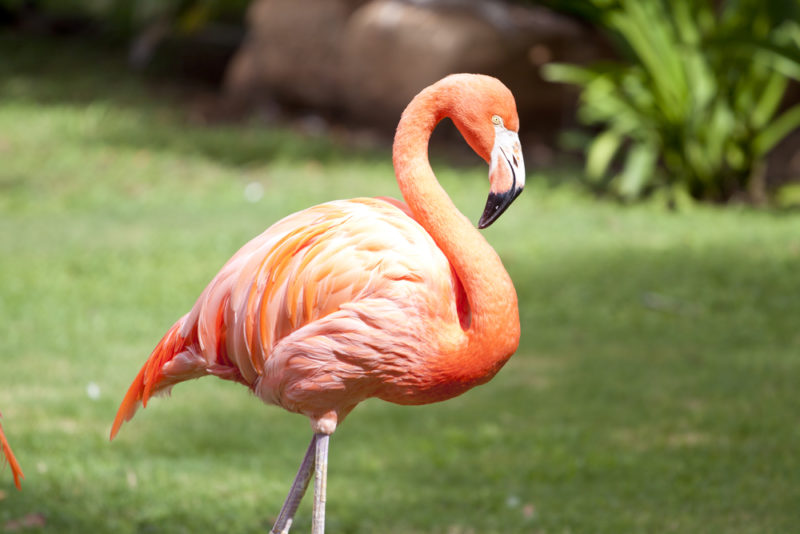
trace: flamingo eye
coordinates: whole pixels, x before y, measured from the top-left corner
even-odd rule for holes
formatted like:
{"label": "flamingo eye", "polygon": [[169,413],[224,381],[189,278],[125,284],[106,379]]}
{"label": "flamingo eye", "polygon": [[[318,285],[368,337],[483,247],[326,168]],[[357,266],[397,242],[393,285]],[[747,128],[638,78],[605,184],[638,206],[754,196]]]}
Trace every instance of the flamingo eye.
{"label": "flamingo eye", "polygon": [[491,119],[492,123],[496,125],[502,125],[503,123],[503,121],[501,117],[497,115],[493,115]]}

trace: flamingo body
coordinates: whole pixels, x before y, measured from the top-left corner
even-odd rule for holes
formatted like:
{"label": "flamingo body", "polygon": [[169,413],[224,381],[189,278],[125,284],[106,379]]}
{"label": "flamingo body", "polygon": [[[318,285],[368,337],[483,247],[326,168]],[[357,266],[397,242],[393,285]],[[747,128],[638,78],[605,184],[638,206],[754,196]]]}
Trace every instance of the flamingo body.
{"label": "flamingo body", "polygon": [[476,152],[489,163],[490,194],[478,227],[484,228],[498,218],[523,189],[524,167],[517,133],[518,121],[513,96],[497,79],[477,75],[452,75],[422,91],[403,113],[395,139],[393,157],[397,181],[406,203],[386,198],[359,198],[325,203],[288,216],[240,248],[211,281],[188,313],[177,321],[158,344],[125,395],[112,427],[111,438],[151,396],[187,379],[212,375],[246,384],[261,400],[309,417],[315,436],[273,531],[285,534],[314,469],[315,493],[314,534],[322,533],[328,437],[357,404],[370,396],[401,404],[423,404],[448,399],[492,378],[518,347],[520,333],[516,291],[497,254],[468,220],[457,210],[436,180],[427,160],[427,145],[432,130],[443,117],[450,117]]}
{"label": "flamingo body", "polygon": [[0,450],[3,454],[0,459],[5,458],[11,469],[15,484],[17,489],[21,489],[21,484],[20,479],[24,477],[21,468],[12,451],[4,434],[2,426],[0,424]]}
{"label": "flamingo body", "polygon": [[438,362],[465,344],[463,327],[471,320],[463,289],[450,264],[429,234],[410,216],[405,205],[394,199],[361,198],[325,203],[288,216],[243,246],[210,282],[189,313],[177,321],[161,341],[132,386],[114,423],[114,430],[152,395],[186,379],[214,375],[246,384],[264,401],[318,420],[333,412],[339,422],[359,402],[372,395],[400,404],[418,404],[444,400],[489,377],[479,368],[473,377],[464,367],[456,381],[449,381],[446,370],[461,366]]}

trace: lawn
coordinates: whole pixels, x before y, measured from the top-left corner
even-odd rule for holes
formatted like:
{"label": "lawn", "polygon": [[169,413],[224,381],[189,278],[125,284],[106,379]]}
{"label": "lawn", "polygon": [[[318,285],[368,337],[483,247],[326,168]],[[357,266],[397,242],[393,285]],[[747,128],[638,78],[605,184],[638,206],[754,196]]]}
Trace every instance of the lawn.
{"label": "lawn", "polygon": [[[630,208],[594,200],[568,185],[554,186],[546,174],[531,174],[527,191],[485,235],[500,253],[519,291],[523,336],[519,351],[493,381],[445,404],[406,408],[372,400],[359,407],[332,438],[328,488],[328,527],[330,533],[593,533],[662,532],[789,533],[800,524],[800,213],[689,206],[676,213],[655,202]],[[127,75],[113,50],[73,43],[37,43],[7,35],[0,38],[0,404],[4,427],[27,476],[17,493],[8,470],[0,470],[0,531],[78,533],[266,532],[279,509],[311,433],[306,419],[262,404],[239,385],[210,378],[179,385],[170,399],[155,399],[109,443],[107,434],[122,395],[162,333],[187,309],[222,264],[240,245],[286,214],[332,198],[397,194],[388,150],[354,151],[336,142],[257,124],[203,126],[190,120],[182,91]],[[480,215],[487,188],[485,167],[454,168],[439,162],[433,167],[457,204],[473,221]],[[309,531],[310,505],[302,506],[294,532]]]}

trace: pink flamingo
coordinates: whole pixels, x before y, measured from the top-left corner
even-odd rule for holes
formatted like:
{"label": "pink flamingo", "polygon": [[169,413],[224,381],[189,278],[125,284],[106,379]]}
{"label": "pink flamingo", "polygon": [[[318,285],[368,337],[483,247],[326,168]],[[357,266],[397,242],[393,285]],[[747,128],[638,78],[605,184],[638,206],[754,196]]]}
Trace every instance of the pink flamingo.
{"label": "pink flamingo", "polygon": [[1,425],[0,426],[0,450],[3,454],[3,456],[10,466],[14,480],[17,489],[21,489],[20,479],[24,477],[22,470],[11,449],[6,438]]}
{"label": "pink flamingo", "polygon": [[458,74],[447,77],[420,92],[404,111],[396,133],[392,156],[397,180],[406,204],[389,198],[359,198],[325,203],[285,217],[241,248],[211,281],[190,311],[171,327],[144,365],[122,401],[111,430],[111,438],[151,396],[185,380],[210,375],[243,383],[265,402],[309,417],[314,435],[272,532],[286,534],[314,470],[315,480],[312,533],[324,533],[324,510],[329,436],[356,405],[370,396],[409,406],[447,400],[491,379],[517,349],[520,333],[517,296],[511,280],[494,250],[454,205],[436,180],[427,158],[427,143],[436,124],[446,116],[452,119],[471,147],[489,163],[490,194],[478,227],[485,228],[497,219],[523,189],[525,176],[518,134],[518,118],[512,93],[497,79],[480,75]]}

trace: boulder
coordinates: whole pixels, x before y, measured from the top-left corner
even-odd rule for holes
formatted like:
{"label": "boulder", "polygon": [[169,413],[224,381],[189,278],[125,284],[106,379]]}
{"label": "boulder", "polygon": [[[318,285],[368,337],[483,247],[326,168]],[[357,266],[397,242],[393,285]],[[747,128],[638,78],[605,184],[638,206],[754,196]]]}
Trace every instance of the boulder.
{"label": "boulder", "polygon": [[341,46],[344,29],[353,7],[351,2],[340,0],[257,0],[250,5],[247,16],[248,36],[229,66],[225,81],[226,94],[233,100],[256,101],[266,97],[287,104],[320,109],[336,108],[340,103],[341,69]]}
{"label": "boulder", "polygon": [[602,41],[593,31],[574,20],[541,7],[513,5],[494,0],[255,0],[248,13],[248,37],[231,64],[224,84],[230,97],[244,101],[272,99],[286,105],[300,106],[390,130],[394,127],[403,108],[420,89],[452,72],[475,72],[493,75],[505,82],[514,93],[526,130],[546,141],[572,112],[575,94],[541,79],[538,67],[551,60],[585,62],[606,54]]}

